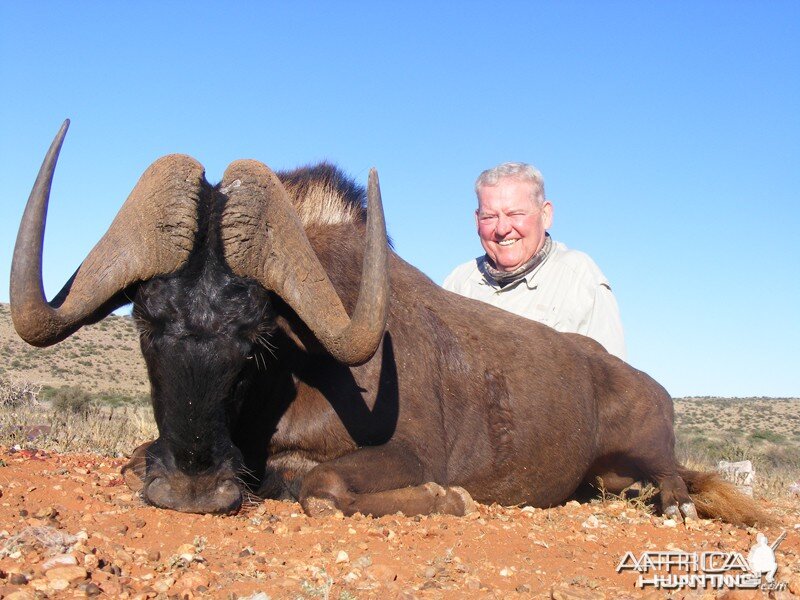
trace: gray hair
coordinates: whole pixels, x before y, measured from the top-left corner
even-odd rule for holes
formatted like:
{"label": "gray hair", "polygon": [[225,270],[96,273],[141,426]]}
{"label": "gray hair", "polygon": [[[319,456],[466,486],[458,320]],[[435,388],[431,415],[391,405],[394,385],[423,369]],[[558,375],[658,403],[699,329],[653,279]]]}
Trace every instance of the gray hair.
{"label": "gray hair", "polygon": [[476,196],[482,187],[489,186],[489,187],[497,185],[501,179],[508,178],[523,182],[527,182],[531,185],[532,193],[531,198],[533,202],[539,205],[543,203],[545,198],[544,183],[542,175],[535,167],[526,163],[514,162],[506,162],[492,168],[484,171],[480,174],[475,183],[475,188]]}

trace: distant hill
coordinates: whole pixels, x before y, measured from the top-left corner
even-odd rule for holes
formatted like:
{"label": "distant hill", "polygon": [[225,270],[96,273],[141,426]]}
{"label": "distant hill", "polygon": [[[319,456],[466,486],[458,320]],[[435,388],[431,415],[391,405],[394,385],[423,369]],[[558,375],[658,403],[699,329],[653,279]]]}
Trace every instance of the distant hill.
{"label": "distant hill", "polygon": [[96,324],[84,327],[64,341],[48,348],[36,348],[21,340],[13,328],[9,305],[0,303],[0,376],[21,380],[25,380],[52,387],[76,386],[91,392],[103,392],[135,396],[149,393],[149,384],[133,320],[129,317],[111,316]]}

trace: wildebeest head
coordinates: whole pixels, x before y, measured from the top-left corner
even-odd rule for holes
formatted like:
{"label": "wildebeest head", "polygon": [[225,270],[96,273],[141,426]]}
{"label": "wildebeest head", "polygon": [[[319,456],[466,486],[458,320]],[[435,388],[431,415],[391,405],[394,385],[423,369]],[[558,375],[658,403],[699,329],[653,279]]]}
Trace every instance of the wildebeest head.
{"label": "wildebeest head", "polygon": [[158,160],[146,170],[108,230],[54,300],[47,302],[42,286],[42,246],[49,193],[57,159],[68,125],[66,121],[48,151],[22,218],[14,254],[11,277],[11,307],[13,322],[20,336],[33,345],[47,346],[61,341],[86,324],[98,321],[116,308],[132,300],[150,381],[154,412],[160,438],[149,448],[142,497],[155,505],[190,512],[230,512],[240,506],[243,492],[237,480],[242,458],[231,439],[255,349],[276,325],[273,301],[276,296],[303,321],[324,349],[340,362],[353,365],[369,360],[382,338],[388,311],[387,242],[376,172],[370,173],[363,273],[356,306],[351,319],[314,252],[284,185],[264,164],[249,160],[232,162],[218,187],[206,183],[202,166],[189,156],[171,155]]}

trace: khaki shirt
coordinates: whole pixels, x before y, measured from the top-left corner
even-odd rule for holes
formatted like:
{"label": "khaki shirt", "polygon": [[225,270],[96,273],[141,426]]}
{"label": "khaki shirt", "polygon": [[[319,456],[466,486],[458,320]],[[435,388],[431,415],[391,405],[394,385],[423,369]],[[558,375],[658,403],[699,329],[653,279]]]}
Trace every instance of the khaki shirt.
{"label": "khaki shirt", "polygon": [[545,324],[559,331],[583,334],[601,343],[608,351],[624,360],[626,355],[624,336],[617,303],[606,278],[591,258],[584,253],[567,248],[563,243],[553,241],[553,249],[546,259],[525,277],[502,288],[485,272],[485,255],[458,266],[446,279],[442,287],[464,296],[479,300],[519,315]]}

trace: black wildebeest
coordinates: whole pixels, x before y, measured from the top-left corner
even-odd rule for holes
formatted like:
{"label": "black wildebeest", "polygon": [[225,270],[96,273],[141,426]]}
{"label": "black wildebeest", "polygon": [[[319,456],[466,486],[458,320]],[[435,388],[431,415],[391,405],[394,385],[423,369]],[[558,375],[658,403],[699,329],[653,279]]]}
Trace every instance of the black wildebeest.
{"label": "black wildebeest", "polygon": [[755,509],[717,479],[681,468],[675,461],[672,399],[656,381],[613,356],[588,337],[564,333],[443,290],[388,249],[377,178],[370,173],[365,211],[362,189],[328,164],[277,174],[255,161],[232,162],[218,187],[206,183],[202,166],[185,155],[166,156],[147,169],[110,227],[60,293],[48,304],[41,283],[42,240],[51,181],[68,123],[64,124],[46,157],[22,219],[11,274],[12,315],[18,334],[34,345],[49,346],[131,300],[150,380],[159,438],[136,452],[129,469],[141,478],[143,499],[155,505],[190,512],[229,512],[242,503],[243,480],[260,496],[297,498],[308,513],[423,514],[437,511],[463,515],[473,501],[546,506],[558,504],[599,477],[615,493],[639,478],[657,483],[663,512],[680,518],[697,516],[690,490],[713,492],[728,502],[723,518],[753,521]]}

